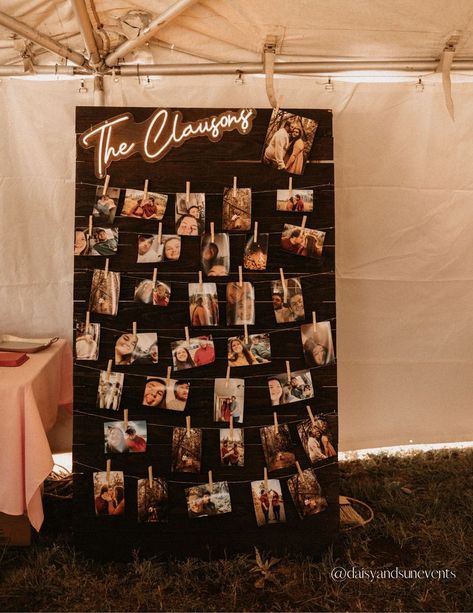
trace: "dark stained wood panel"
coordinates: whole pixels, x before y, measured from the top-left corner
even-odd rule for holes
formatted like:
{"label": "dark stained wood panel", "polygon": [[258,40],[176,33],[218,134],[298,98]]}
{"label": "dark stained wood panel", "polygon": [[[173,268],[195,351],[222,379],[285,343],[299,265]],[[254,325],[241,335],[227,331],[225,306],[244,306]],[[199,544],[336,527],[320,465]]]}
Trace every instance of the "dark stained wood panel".
{"label": "dark stained wood panel", "polygon": [[[294,474],[294,468],[269,475],[281,479],[287,523],[257,528],[249,481],[262,479],[265,462],[258,428],[273,422],[266,377],[285,372],[285,360],[290,360],[292,371],[305,368],[298,323],[276,325],[272,306],[270,281],[279,279],[279,267],[283,267],[286,277],[299,276],[302,282],[307,323],[311,321],[311,312],[316,309],[318,321],[331,320],[334,344],[336,337],[334,184],[332,114],[327,110],[290,109],[320,122],[305,175],[293,177],[293,189],[314,189],[314,211],[308,214],[306,226],[327,232],[322,257],[305,259],[282,251],[278,241],[284,223],[299,224],[303,216],[276,211],[276,189],[288,189],[288,175],[260,163],[264,137],[272,110],[258,109],[250,135],[228,132],[216,145],[203,138],[192,139],[155,164],[148,164],[137,156],[110,165],[111,187],[142,189],[145,179],[149,179],[149,190],[170,194],[162,232],[174,233],[174,192],[185,192],[185,181],[191,180],[191,191],[206,192],[206,228],[214,220],[216,233],[221,230],[223,188],[231,185],[236,174],[239,187],[252,187],[252,220],[258,220],[260,233],[270,232],[268,266],[265,272],[244,272],[244,279],[255,284],[256,324],[249,327],[249,333],[271,331],[272,364],[232,369],[232,376],[245,378],[245,467],[231,468],[220,466],[218,438],[221,424],[213,422],[213,380],[226,374],[226,338],[242,332],[242,327],[225,327],[225,288],[227,281],[237,279],[247,233],[236,232],[230,234],[231,270],[228,278],[211,278],[217,283],[221,325],[194,331],[213,334],[217,358],[214,364],[181,373],[192,383],[185,413],[143,407],[141,403],[147,375],[165,376],[171,361],[170,342],[184,337],[184,326],[189,325],[187,283],[198,281],[200,238],[183,236],[180,261],[157,264],[159,278],[172,286],[171,304],[165,309],[133,302],[135,283],[151,277],[155,264],[136,264],[137,234],[157,231],[157,223],[120,216],[124,195],[122,190],[114,225],[119,228],[119,252],[110,258],[110,270],[121,272],[120,304],[117,317],[91,314],[91,321],[101,323],[100,353],[97,362],[76,362],[74,369],[74,530],[77,546],[100,558],[126,559],[136,549],[147,555],[160,555],[213,557],[239,551],[251,552],[255,546],[275,552],[288,551],[317,555],[335,539],[338,529],[338,470],[336,459],[326,460],[316,466],[316,474],[330,506],[321,514],[300,520],[286,485],[287,477]],[[129,419],[145,419],[148,426],[148,445],[146,454],[113,455],[111,469],[125,472],[126,510],[123,517],[95,517],[92,472],[105,469],[106,458],[103,443],[103,422],[122,418],[124,408],[129,408]],[[157,331],[160,362],[151,366],[135,365],[112,368],[125,374],[125,383],[119,412],[96,409],[96,400],[99,372],[113,356],[115,340],[123,332],[131,330],[133,320],[138,323],[138,332]],[[212,470],[214,481],[229,480],[233,513],[215,517],[188,519],[184,490],[190,483],[206,483],[208,470]],[[165,524],[137,524],[136,479],[146,477],[150,463],[155,474],[169,479],[169,521]],[[202,466],[200,475],[170,473],[172,426],[185,426],[185,415],[191,415],[193,426],[203,428]],[[93,152],[77,146],[75,226],[86,227],[93,205],[96,187],[102,183],[94,175]],[[311,369],[316,398],[309,400],[313,412],[325,414],[337,441],[337,369],[335,364]],[[85,321],[93,268],[104,268],[104,257],[75,257],[74,321]],[[143,121],[153,112],[153,108],[77,107],[76,135],[108,118],[129,110],[137,121]],[[288,423],[296,456],[303,469],[311,467],[297,435],[297,423],[307,418],[306,401],[278,407],[279,424]],[[223,109],[182,109],[184,120],[193,120],[219,112]]]}

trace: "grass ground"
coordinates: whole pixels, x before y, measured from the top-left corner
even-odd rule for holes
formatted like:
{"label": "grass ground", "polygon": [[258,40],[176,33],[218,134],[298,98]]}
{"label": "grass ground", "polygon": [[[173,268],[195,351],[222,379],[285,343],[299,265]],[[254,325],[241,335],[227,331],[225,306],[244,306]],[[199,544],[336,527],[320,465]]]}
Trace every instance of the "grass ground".
{"label": "grass ground", "polygon": [[[59,522],[51,510],[53,520],[31,549],[6,549],[1,554],[0,611],[471,611],[473,607],[473,450],[419,453],[401,457],[380,456],[341,464],[341,493],[369,502],[375,512],[375,520],[366,527],[345,533],[320,562],[286,557],[273,566],[264,588],[255,588],[255,579],[261,579],[261,573],[249,573],[255,565],[254,555],[210,562],[189,559],[185,562],[136,559],[129,563],[101,564],[85,559],[68,544],[67,531],[56,527],[67,525],[68,508],[60,507],[64,522]],[[451,579],[349,579],[337,582],[330,577],[334,567],[395,571],[396,567],[407,569],[450,570]]]}

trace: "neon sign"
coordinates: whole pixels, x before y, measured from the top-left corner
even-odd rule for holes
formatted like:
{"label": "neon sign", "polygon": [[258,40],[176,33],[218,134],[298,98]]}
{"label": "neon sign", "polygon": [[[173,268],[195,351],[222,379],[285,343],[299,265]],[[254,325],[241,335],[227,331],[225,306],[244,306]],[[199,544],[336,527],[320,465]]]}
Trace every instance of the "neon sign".
{"label": "neon sign", "polygon": [[93,126],[79,136],[79,144],[85,148],[94,148],[95,173],[98,178],[105,178],[109,165],[114,161],[125,159],[136,153],[140,154],[146,162],[156,162],[163,158],[171,149],[180,147],[190,138],[205,137],[214,142],[220,141],[225,132],[236,130],[244,135],[251,131],[253,120],[256,115],[256,109],[241,109],[237,111],[226,110],[220,114],[190,122],[183,122],[182,114],[178,111],[170,111],[166,109],[158,109],[143,123],[136,123],[131,113],[127,112]]}

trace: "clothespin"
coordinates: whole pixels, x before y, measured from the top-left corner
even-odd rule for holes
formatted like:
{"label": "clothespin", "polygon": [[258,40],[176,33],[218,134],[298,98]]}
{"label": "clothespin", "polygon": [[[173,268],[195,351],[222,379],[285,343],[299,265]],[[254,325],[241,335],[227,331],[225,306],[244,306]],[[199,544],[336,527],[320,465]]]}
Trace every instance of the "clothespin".
{"label": "clothespin", "polygon": [[93,217],[91,214],[89,217],[89,220],[88,231],[90,237],[92,235],[93,225]]}
{"label": "clothespin", "polygon": [[316,334],[317,330],[316,312],[312,311],[312,320],[314,334],[315,332]]}
{"label": "clothespin", "polygon": [[124,409],[124,420],[123,418],[124,424],[124,429],[125,431],[128,427],[128,409]]}
{"label": "clothespin", "polygon": [[109,258],[106,258],[105,263],[104,273],[104,277],[106,278],[108,277],[109,267]]}
{"label": "clothespin", "polygon": [[108,362],[106,374],[106,381],[108,382],[110,381],[110,377],[112,366],[112,364],[113,362],[111,358]]}
{"label": "clothespin", "polygon": [[190,181],[186,181],[186,194],[185,199],[186,205],[188,205],[190,200]]}
{"label": "clothespin", "polygon": [[239,286],[242,287],[243,287],[243,271],[242,266],[240,266],[238,267],[239,279]]}
{"label": "clothespin", "polygon": [[148,196],[148,189],[149,181],[147,178],[144,183],[143,198],[143,200],[146,200]]}
{"label": "clothespin", "polygon": [[156,285],[157,277],[157,268],[154,268],[153,271],[153,280],[152,278],[153,285],[153,289]]}
{"label": "clothespin", "polygon": [[302,480],[305,480],[305,477],[298,461],[295,462],[296,466],[299,476]]}
{"label": "clothespin", "polygon": [[230,375],[230,371],[231,367],[229,366],[227,366],[226,377],[225,387],[228,387],[229,383]]}
{"label": "clothespin", "polygon": [[233,178],[233,194],[232,192],[233,197],[236,197],[237,195],[237,178],[235,175]]}
{"label": "clothespin", "polygon": [[189,437],[190,437],[191,431],[191,418],[190,416],[186,416],[186,436]]}
{"label": "clothespin", "polygon": [[311,421],[312,425],[315,425],[315,419],[310,406],[308,404],[306,407],[309,417]]}
{"label": "clothespin", "polygon": [[213,491],[213,481],[212,472],[210,469],[208,472],[208,484],[210,493],[214,492]]}
{"label": "clothespin", "polygon": [[248,344],[249,342],[248,331],[248,327],[246,323],[244,325],[244,340],[245,344]]}
{"label": "clothespin", "polygon": [[203,289],[203,282],[202,271],[199,271],[198,274],[199,279],[199,283],[200,291],[204,290]]}
{"label": "clothespin", "polygon": [[106,480],[108,486],[110,482],[111,463],[111,459],[107,459],[106,464]]}
{"label": "clothespin", "polygon": [[264,478],[263,476],[264,488],[266,490],[268,490],[268,471],[266,465],[264,468]]}
{"label": "clothespin", "polygon": [[215,241],[215,224],[214,222],[210,222],[210,234],[211,242],[214,243]]}
{"label": "clothespin", "polygon": [[166,383],[166,387],[168,387],[170,383],[170,380],[172,368],[169,366],[168,368],[167,366]]}
{"label": "clothespin", "polygon": [[233,415],[231,415],[230,418],[230,423],[229,421],[230,427],[230,439],[233,443],[234,426],[233,425]]}
{"label": "clothespin", "polygon": [[288,190],[288,196],[290,199],[293,195],[293,181],[292,177],[289,177]]}
{"label": "clothespin", "polygon": [[153,470],[151,465],[149,466],[148,467],[148,478],[149,488],[152,489],[153,487]]}
{"label": "clothespin", "polygon": [[274,422],[275,433],[278,434],[279,432],[279,425],[278,423],[277,412],[273,412],[273,416]]}
{"label": "clothespin", "polygon": [[106,195],[106,191],[107,192],[110,180],[110,175],[107,174],[105,178],[102,194],[103,196]]}
{"label": "clothespin", "polygon": [[87,311],[86,314],[85,329],[85,333],[86,335],[89,331],[90,325],[90,311]]}
{"label": "clothespin", "polygon": [[185,333],[185,337],[187,344],[190,344],[189,329],[187,326],[185,326],[184,331]]}
{"label": "clothespin", "polygon": [[257,242],[258,232],[258,221],[255,221],[254,224],[254,231],[253,240],[255,244]]}
{"label": "clothespin", "polygon": [[284,274],[283,268],[279,268],[281,282],[283,290],[283,300],[286,304],[288,296],[287,295],[287,286]]}
{"label": "clothespin", "polygon": [[137,337],[137,323],[136,321],[132,323],[132,332],[133,336]]}
{"label": "clothespin", "polygon": [[291,373],[290,364],[289,360],[286,360],[286,368],[288,383],[292,382],[291,381]]}
{"label": "clothespin", "polygon": [[162,237],[162,222],[159,222],[158,227],[158,247],[161,243]]}
{"label": "clothespin", "polygon": [[302,219],[301,225],[301,229],[304,230],[305,228],[306,223],[307,219],[307,217],[305,214]]}

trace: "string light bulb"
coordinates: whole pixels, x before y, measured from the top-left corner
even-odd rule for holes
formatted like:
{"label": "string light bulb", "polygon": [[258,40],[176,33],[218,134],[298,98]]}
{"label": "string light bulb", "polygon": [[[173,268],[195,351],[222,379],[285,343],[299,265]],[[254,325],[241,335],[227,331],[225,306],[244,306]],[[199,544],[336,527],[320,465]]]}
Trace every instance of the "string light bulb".
{"label": "string light bulb", "polygon": [[330,76],[325,84],[325,90],[328,92],[332,92],[334,89],[334,87]]}
{"label": "string light bulb", "polygon": [[237,71],[237,75],[235,79],[235,84],[240,86],[245,84],[242,76],[242,72],[241,71]]}
{"label": "string light bulb", "polygon": [[423,92],[424,88],[424,85],[421,78],[419,77],[415,87],[416,87],[416,92],[421,93],[419,92]]}
{"label": "string light bulb", "polygon": [[114,82],[117,83],[119,82],[119,78],[116,74],[114,66],[112,69],[112,77]]}
{"label": "string light bulb", "polygon": [[84,94],[88,92],[88,88],[85,86],[85,82],[84,79],[81,79],[81,83],[80,87],[78,91],[79,93]]}
{"label": "string light bulb", "polygon": [[150,79],[149,75],[147,75],[146,78],[143,83],[143,87],[146,88],[150,89],[153,88],[153,84]]}

